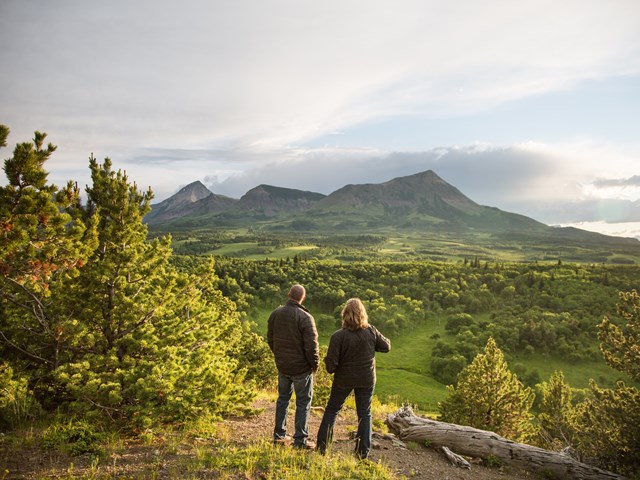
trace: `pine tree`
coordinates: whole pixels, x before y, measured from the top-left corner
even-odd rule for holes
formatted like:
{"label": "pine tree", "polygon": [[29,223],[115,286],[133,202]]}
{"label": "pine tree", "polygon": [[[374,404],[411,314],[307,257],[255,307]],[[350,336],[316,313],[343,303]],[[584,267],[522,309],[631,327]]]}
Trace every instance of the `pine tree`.
{"label": "pine tree", "polygon": [[181,420],[201,414],[221,415],[246,408],[254,389],[244,381],[245,370],[233,356],[240,349],[247,333],[242,327],[235,305],[216,291],[212,264],[207,264],[196,274],[179,273],[170,264],[171,249],[169,236],[147,242],[147,226],[141,221],[149,209],[152,192],[141,193],[122,171],[114,172],[109,158],[101,165],[92,157],[90,161],[92,186],[87,188],[88,202],[84,212],[87,217],[98,215],[99,245],[79,275],[69,286],[70,295],[65,297],[83,329],[78,335],[78,359],[57,369],[58,379],[74,399],[72,407],[83,412],[98,412],[118,419],[131,420],[139,427],[146,427],[156,422]]}
{"label": "pine tree", "polygon": [[442,421],[466,425],[495,432],[507,438],[519,441],[527,441],[533,438],[534,432],[530,410],[534,399],[534,392],[529,388],[525,388],[514,373],[509,370],[502,351],[497,346],[494,339],[490,337],[483,352],[475,357],[471,364],[464,368],[458,376],[456,387],[447,386],[448,396],[439,406]]}
{"label": "pine tree", "polygon": [[[600,388],[592,379],[591,390],[593,397],[576,406],[575,428],[578,433],[577,440],[578,446],[582,454],[604,468],[630,476],[640,475],[640,390],[619,381],[614,389]],[[628,292],[621,292],[618,312],[627,325],[617,326],[606,316],[599,325],[599,337],[601,341],[601,350],[607,363],[617,370],[627,373],[636,382],[640,382],[640,298],[635,290]]]}
{"label": "pine tree", "polygon": [[606,362],[617,370],[629,374],[636,382],[640,382],[640,298],[636,290],[620,293],[620,301],[617,307],[618,313],[627,324],[621,328],[611,322],[609,318],[605,317],[599,326],[599,338],[602,342],[601,349]]}
{"label": "pine tree", "polygon": [[573,445],[572,439],[574,434],[570,421],[573,414],[572,393],[571,388],[565,381],[563,372],[559,371],[554,371],[548,382],[543,382],[541,386],[542,396],[538,417],[540,428],[540,436],[543,444],[548,448],[558,449]]}
{"label": "pine tree", "polygon": [[[57,148],[51,144],[43,148],[46,133],[35,132],[34,141],[17,144],[11,157],[4,162],[4,169],[9,184],[0,188],[0,352],[18,372],[24,372],[46,399],[51,382],[51,372],[67,359],[75,336],[76,327],[53,299],[61,284],[77,273],[97,244],[95,217],[88,217],[83,220],[78,215],[80,196],[77,188],[71,181],[62,190],[47,182],[48,173],[44,169],[44,164]],[[0,145],[5,146],[9,128],[0,125]]]}
{"label": "pine tree", "polygon": [[[95,232],[87,229],[80,219],[71,215],[79,203],[79,191],[71,181],[62,190],[47,182],[48,173],[42,167],[57,148],[53,145],[42,148],[47,134],[35,132],[34,141],[17,144],[12,157],[4,162],[4,170],[8,180],[8,185],[0,188],[0,272],[3,278],[39,291],[46,290],[48,280],[58,270],[72,269],[88,255],[96,244],[90,241]],[[6,146],[7,127],[1,126],[0,142],[2,146]]]}

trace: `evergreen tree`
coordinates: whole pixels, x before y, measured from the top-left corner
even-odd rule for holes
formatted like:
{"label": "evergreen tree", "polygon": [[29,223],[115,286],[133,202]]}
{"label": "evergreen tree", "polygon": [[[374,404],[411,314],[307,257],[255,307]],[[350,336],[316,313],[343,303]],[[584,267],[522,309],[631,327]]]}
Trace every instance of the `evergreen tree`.
{"label": "evergreen tree", "polygon": [[572,395],[571,388],[565,381],[563,372],[559,371],[554,371],[548,382],[543,382],[541,386],[542,396],[538,417],[540,429],[540,434],[542,442],[547,448],[560,449],[568,446],[572,446],[573,430],[570,423],[571,418],[573,414]]}
{"label": "evergreen tree", "polygon": [[605,317],[599,326],[599,338],[602,342],[601,349],[606,362],[617,370],[629,374],[636,382],[640,382],[640,298],[636,290],[620,293],[620,301],[617,306],[618,313],[626,323],[622,328],[611,322],[609,318]]}
{"label": "evergreen tree", "polygon": [[198,273],[190,275],[177,272],[169,262],[171,254],[169,236],[147,242],[147,227],[141,221],[149,209],[152,192],[141,193],[122,171],[114,172],[109,158],[101,165],[92,157],[90,161],[92,186],[87,188],[88,198],[85,216],[98,215],[99,245],[80,274],[69,286],[70,295],[65,298],[82,328],[78,336],[78,359],[57,369],[58,378],[73,398],[73,405],[77,410],[98,412],[120,419],[133,420],[141,428],[156,422],[180,420],[202,414],[219,415],[244,409],[254,393],[252,387],[244,381],[244,368],[231,356],[241,349],[246,334],[234,305],[216,290],[212,264],[205,264]]}
{"label": "evergreen tree", "polygon": [[[590,388],[594,396],[576,407],[575,428],[580,433],[577,439],[580,452],[604,468],[631,476],[640,474],[640,390],[626,385],[620,380],[614,389],[600,388],[592,379]],[[629,292],[621,292],[618,312],[627,324],[623,326],[617,326],[606,316],[599,325],[599,337],[601,341],[601,349],[605,359],[613,368],[626,373],[636,382],[640,382],[640,298],[634,289]]]}
{"label": "evergreen tree", "polygon": [[[20,143],[14,148],[13,156],[4,162],[4,169],[9,184],[0,188],[0,352],[18,372],[25,372],[40,393],[41,399],[48,397],[52,371],[69,358],[71,346],[75,340],[76,327],[66,314],[54,300],[55,293],[66,280],[77,273],[97,244],[95,218],[90,216],[83,220],[79,216],[80,195],[77,187],[70,182],[62,190],[48,183],[44,164],[56,149],[52,144],[42,147],[47,134],[36,132],[33,142]],[[5,146],[9,128],[0,125],[0,145]]]}
{"label": "evergreen tree", "polygon": [[490,337],[483,352],[475,357],[471,364],[464,368],[458,376],[456,387],[447,386],[448,396],[440,405],[441,420],[448,422],[466,425],[495,432],[507,438],[519,441],[528,441],[534,436],[534,430],[530,411],[534,398],[534,393],[530,388],[526,388],[509,369],[502,352],[497,346],[494,339]]}
{"label": "evergreen tree", "polygon": [[[4,170],[9,183],[0,189],[0,272],[5,282],[14,282],[40,292],[46,290],[48,281],[56,271],[72,269],[85,259],[95,245],[92,241],[95,231],[91,230],[78,218],[71,215],[79,204],[79,191],[71,181],[62,190],[47,182],[48,173],[42,167],[57,147],[51,144],[43,148],[46,133],[35,132],[34,141],[17,144],[12,157],[4,161]],[[6,138],[9,131],[7,127],[0,126],[0,145],[6,146]],[[89,218],[89,226],[93,219]]]}

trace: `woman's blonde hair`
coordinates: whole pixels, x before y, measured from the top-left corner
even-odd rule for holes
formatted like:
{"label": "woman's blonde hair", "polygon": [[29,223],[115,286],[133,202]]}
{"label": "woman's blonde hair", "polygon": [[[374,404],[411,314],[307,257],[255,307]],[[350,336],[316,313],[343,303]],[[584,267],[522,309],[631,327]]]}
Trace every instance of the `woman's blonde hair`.
{"label": "woman's blonde hair", "polygon": [[350,298],[346,303],[342,311],[342,327],[352,331],[355,331],[361,329],[365,329],[369,327],[368,320],[368,316],[364,305],[359,298]]}

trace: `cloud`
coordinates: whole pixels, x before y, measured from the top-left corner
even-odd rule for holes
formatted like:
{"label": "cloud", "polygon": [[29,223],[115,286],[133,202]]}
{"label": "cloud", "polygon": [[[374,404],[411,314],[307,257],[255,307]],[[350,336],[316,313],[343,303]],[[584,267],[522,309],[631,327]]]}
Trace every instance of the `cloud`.
{"label": "cloud", "polygon": [[600,221],[593,222],[578,222],[562,224],[563,227],[573,227],[585,230],[616,236],[635,238],[640,240],[640,222],[611,223]]}
{"label": "cloud", "polygon": [[628,200],[589,198],[579,202],[564,202],[556,205],[554,209],[545,206],[549,212],[549,216],[554,220],[548,223],[557,223],[562,224],[574,222],[600,222],[613,224],[617,223],[640,222],[640,201],[633,202]]}
{"label": "cloud", "polygon": [[580,80],[640,73],[636,45],[640,44],[640,4],[630,1],[511,2],[496,0],[490,3],[401,1],[391,5],[386,1],[268,2],[138,1],[117,0],[101,4],[67,1],[50,5],[5,1],[0,28],[0,42],[11,47],[0,53],[4,67],[0,80],[3,109],[14,127],[56,131],[63,142],[80,135],[91,148],[158,145],[162,148],[209,148],[234,145],[279,148],[385,116],[415,114],[437,117],[463,115],[495,107],[499,103],[554,90],[569,88]]}
{"label": "cloud", "polygon": [[[623,222],[640,220],[640,203],[622,199],[605,199],[594,195],[589,187],[592,180],[591,164],[603,154],[603,149],[586,149],[573,145],[556,146],[543,144],[527,143],[504,147],[481,144],[459,147],[441,147],[423,152],[389,152],[361,149],[292,149],[280,151],[276,157],[260,163],[253,163],[250,169],[224,177],[210,178],[206,184],[215,192],[238,198],[248,190],[260,184],[267,184],[328,194],[347,184],[381,183],[400,176],[410,175],[431,169],[477,203],[527,215],[549,224],[583,221]],[[584,168],[576,167],[575,157],[581,159]],[[609,152],[609,157],[615,157],[615,152]],[[588,157],[589,150],[595,158]]]}
{"label": "cloud", "polygon": [[596,179],[593,183],[596,187],[600,188],[617,187],[640,187],[640,175],[635,175],[629,178],[615,179]]}
{"label": "cloud", "polygon": [[431,169],[478,202],[494,205],[505,198],[512,200],[537,200],[544,195],[557,200],[560,196],[571,198],[578,186],[573,186],[573,192],[569,192],[566,185],[561,189],[548,178],[555,178],[561,182],[567,182],[567,168],[552,155],[544,152],[534,151],[525,146],[499,147],[484,145],[473,145],[462,147],[442,147],[422,152],[387,152],[368,149],[346,149],[336,148],[306,149],[294,148],[283,150],[261,162],[252,164],[251,168],[211,185],[217,192],[236,196],[261,183],[315,191],[327,194],[349,183],[381,183],[396,177],[409,175]]}

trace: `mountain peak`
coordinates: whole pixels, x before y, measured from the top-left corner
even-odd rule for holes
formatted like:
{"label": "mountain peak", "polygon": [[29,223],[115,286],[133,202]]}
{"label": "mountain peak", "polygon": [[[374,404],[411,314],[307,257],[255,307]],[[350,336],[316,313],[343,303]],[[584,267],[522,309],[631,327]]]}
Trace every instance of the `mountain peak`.
{"label": "mountain peak", "polygon": [[268,217],[276,216],[281,213],[296,213],[307,210],[311,206],[325,197],[325,195],[313,192],[261,184],[249,190],[246,194],[242,196],[237,206],[239,209]]}
{"label": "mountain peak", "polygon": [[199,180],[191,183],[185,186],[178,191],[172,198],[176,197],[180,197],[184,201],[196,202],[197,201],[207,197],[213,193]]}
{"label": "mountain peak", "polygon": [[150,213],[145,217],[145,221],[150,223],[182,216],[193,204],[214,194],[200,181],[195,181],[183,187],[175,194],[159,203],[151,205],[152,209]]}
{"label": "mountain peak", "polygon": [[466,214],[476,213],[481,207],[444,180],[431,170],[427,170],[413,175],[398,177],[381,184],[370,184],[348,185],[334,192],[321,202],[319,206],[326,206],[332,209],[341,209],[345,206],[352,208],[372,208],[383,211],[391,215],[397,215],[401,212],[416,209],[422,213],[427,214],[440,218],[446,218],[452,215],[451,209],[455,209]]}
{"label": "mountain peak", "polygon": [[264,195],[268,195],[272,197],[289,198],[287,199],[298,198],[303,198],[320,199],[324,197],[324,194],[283,187],[279,187],[266,184],[260,184],[247,192],[242,198],[256,194]]}

